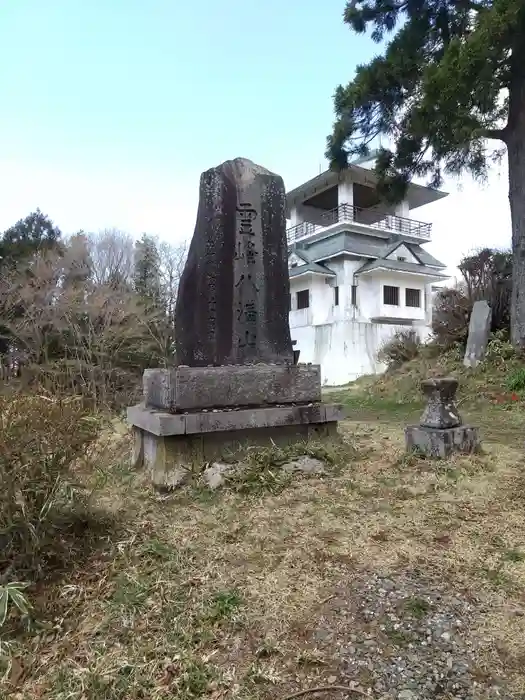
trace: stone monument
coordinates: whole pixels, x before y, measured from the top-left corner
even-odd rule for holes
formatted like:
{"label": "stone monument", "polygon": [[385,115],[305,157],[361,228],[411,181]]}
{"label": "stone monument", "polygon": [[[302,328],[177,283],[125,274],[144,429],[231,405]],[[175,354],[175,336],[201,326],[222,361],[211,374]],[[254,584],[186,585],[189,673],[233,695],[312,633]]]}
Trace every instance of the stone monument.
{"label": "stone monument", "polygon": [[491,328],[492,311],[487,301],[483,300],[474,302],[469,323],[469,330],[467,344],[463,363],[465,367],[474,368],[478,366],[484,359]]}
{"label": "stone monument", "polygon": [[479,447],[480,442],[477,428],[463,424],[455,403],[455,397],[459,382],[454,378],[444,378],[428,379],[422,382],[422,389],[427,401],[427,405],[421,417],[419,425],[408,426],[405,431],[406,448],[408,452],[417,452],[435,458],[445,458],[454,452],[469,453],[476,451]]}
{"label": "stone monument", "polygon": [[337,432],[337,420],[344,416],[341,406],[321,404],[320,366],[295,364],[288,319],[289,292],[284,185],[281,177],[245,159],[238,158],[202,173],[196,226],[179,288],[175,316],[176,354],[177,364],[174,368],[145,370],[143,380],[144,402],[128,409],[128,421],[134,426],[135,440],[134,463],[147,467],[155,485],[171,488],[181,482],[187,473],[227,452],[231,456],[244,444],[266,444],[329,436]]}

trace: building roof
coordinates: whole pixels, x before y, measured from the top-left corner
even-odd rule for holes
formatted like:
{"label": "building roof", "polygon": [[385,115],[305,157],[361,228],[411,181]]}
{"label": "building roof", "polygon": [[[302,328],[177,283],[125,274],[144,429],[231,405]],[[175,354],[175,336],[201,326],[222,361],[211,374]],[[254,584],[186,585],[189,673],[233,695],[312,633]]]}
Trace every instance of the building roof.
{"label": "building roof", "polygon": [[289,275],[291,278],[296,277],[308,273],[321,274],[325,276],[335,276],[334,272],[328,268],[316,263],[307,263],[307,264],[289,268]]}
{"label": "building roof", "polygon": [[[344,179],[368,186],[376,187],[377,177],[373,169],[351,162],[345,170],[338,172],[329,170],[325,171],[287,192],[287,209],[294,203],[301,202],[324,190],[335,186]],[[409,183],[406,200],[410,202],[410,208],[413,209],[446,197],[449,193],[414,183]]]}
{"label": "building roof", "polygon": [[321,232],[295,244],[292,249],[298,255],[307,261],[320,261],[336,255],[346,253],[374,259],[385,259],[401,245],[406,247],[422,265],[443,269],[447,267],[418,244],[409,243],[397,237],[395,239],[383,240],[370,236],[348,232],[341,232],[326,238]]}
{"label": "building roof", "polygon": [[391,260],[381,258],[365,263],[362,267],[357,270],[355,274],[361,274],[378,269],[385,269],[423,275],[440,279],[446,279],[448,276],[436,269],[423,264]]}

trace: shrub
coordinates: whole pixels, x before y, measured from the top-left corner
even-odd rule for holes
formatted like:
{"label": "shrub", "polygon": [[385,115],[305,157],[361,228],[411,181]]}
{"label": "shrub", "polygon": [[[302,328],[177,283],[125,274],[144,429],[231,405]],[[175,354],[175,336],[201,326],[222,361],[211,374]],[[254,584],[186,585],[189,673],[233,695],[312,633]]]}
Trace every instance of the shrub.
{"label": "shrub", "polygon": [[466,344],[472,303],[465,292],[460,288],[445,288],[437,292],[434,303],[432,326],[435,344],[443,350],[447,350],[458,344],[464,348]]}
{"label": "shrub", "polygon": [[514,392],[525,391],[525,367],[520,367],[515,369],[510,372],[506,379],[506,385],[508,390]]}
{"label": "shrub", "polygon": [[445,288],[438,292],[435,299],[432,324],[435,342],[441,348],[446,350],[457,343],[465,347],[468,335],[469,322],[473,304],[479,300],[486,300],[492,309],[491,328],[492,332],[509,332],[510,326],[512,259],[510,252],[483,249],[472,255],[464,257],[458,266],[464,279],[460,286],[452,289]]}
{"label": "shrub", "polygon": [[97,436],[98,422],[87,414],[79,398],[63,400],[46,396],[14,393],[10,395],[0,395],[0,475],[2,487],[0,494],[0,585],[16,580],[15,575],[34,577],[42,570],[42,558],[52,558],[56,538],[60,539],[60,534],[53,531],[52,523],[57,511],[71,495],[65,487],[64,478],[72,461],[85,454],[87,446]]}
{"label": "shrub", "polygon": [[501,330],[492,334],[487,345],[486,354],[486,358],[489,362],[499,364],[505,363],[505,361],[513,358],[516,354],[516,350],[510,342],[508,331]]}
{"label": "shrub", "polygon": [[378,353],[377,357],[380,362],[386,364],[389,369],[394,369],[413,359],[419,355],[422,347],[421,341],[417,333],[413,330],[399,331],[388,341],[384,344]]}

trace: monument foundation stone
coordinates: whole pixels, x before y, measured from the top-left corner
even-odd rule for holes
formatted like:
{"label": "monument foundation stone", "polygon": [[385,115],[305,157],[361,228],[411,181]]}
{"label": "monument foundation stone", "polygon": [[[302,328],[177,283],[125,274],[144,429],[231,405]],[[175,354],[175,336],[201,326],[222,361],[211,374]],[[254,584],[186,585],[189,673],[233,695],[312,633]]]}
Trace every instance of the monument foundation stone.
{"label": "monument foundation stone", "polygon": [[202,173],[196,226],[179,288],[175,314],[177,367],[145,370],[143,381],[144,403],[128,408],[128,421],[134,428],[134,465],[147,467],[155,486],[171,488],[182,482],[187,474],[226,454],[231,459],[246,446],[276,444],[334,436],[337,432],[337,421],[343,417],[342,406],[321,404],[320,366],[295,364],[288,320],[289,282],[287,255],[284,182],[279,176],[245,159],[238,158]]}

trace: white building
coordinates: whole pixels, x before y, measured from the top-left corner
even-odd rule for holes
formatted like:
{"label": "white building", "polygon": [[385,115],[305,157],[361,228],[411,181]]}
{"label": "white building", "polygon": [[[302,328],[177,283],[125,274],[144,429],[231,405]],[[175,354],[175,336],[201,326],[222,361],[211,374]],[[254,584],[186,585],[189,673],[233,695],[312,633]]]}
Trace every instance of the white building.
{"label": "white building", "polygon": [[372,170],[353,163],[344,173],[325,172],[287,193],[287,204],[290,287],[290,327],[296,350],[300,350],[300,361],[321,364],[324,385],[340,385],[366,374],[381,372],[385,369],[377,360],[378,349],[397,331],[412,328],[424,339],[429,336],[432,305],[432,286],[448,277],[443,272],[445,265],[428,253],[421,245],[430,241],[431,225],[409,217],[412,210],[446,196],[443,192],[413,184],[409,186],[405,201],[394,207],[381,205],[375,187],[376,178]]}

